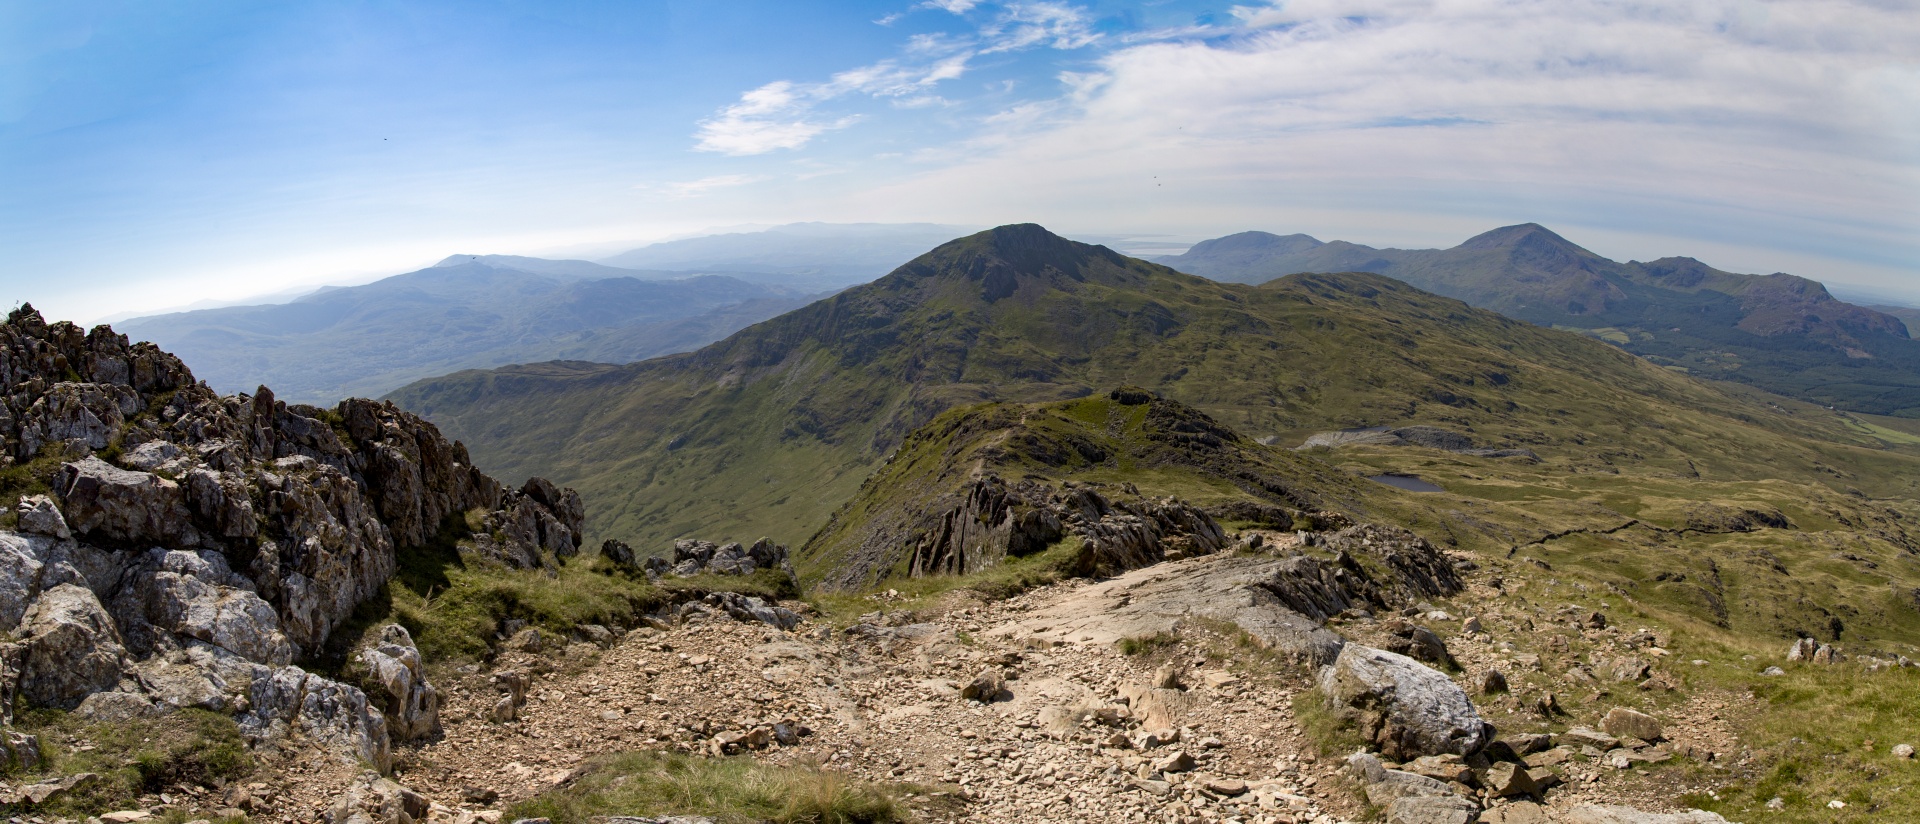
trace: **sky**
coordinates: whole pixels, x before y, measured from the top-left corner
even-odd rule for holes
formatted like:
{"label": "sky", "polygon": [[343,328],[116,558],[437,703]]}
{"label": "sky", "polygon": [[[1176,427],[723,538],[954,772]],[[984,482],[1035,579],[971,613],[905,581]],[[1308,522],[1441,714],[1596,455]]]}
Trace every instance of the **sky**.
{"label": "sky", "polygon": [[1211,3],[940,0],[925,2],[562,2],[0,2],[0,298],[78,321],[407,272],[456,252],[595,257],[706,227],[794,222],[1040,223],[1061,232],[1191,241],[1252,229],[1399,247],[1447,247],[1491,227],[1534,221],[1615,260],[1689,255],[1733,272],[1788,272],[1920,299],[1920,3],[1913,0],[1389,0]]}

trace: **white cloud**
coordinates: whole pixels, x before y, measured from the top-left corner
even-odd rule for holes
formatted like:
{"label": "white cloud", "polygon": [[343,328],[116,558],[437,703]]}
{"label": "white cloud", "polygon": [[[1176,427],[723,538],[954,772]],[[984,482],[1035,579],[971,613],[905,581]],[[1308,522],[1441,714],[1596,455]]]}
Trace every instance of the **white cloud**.
{"label": "white cloud", "polygon": [[979,0],[926,0],[920,7],[944,10],[954,14],[963,14],[971,10],[979,4]]}
{"label": "white cloud", "polygon": [[1017,50],[1042,45],[1056,49],[1068,50],[1086,47],[1099,39],[1099,34],[1092,30],[1090,21],[1082,10],[1064,3],[1050,2],[1013,3],[990,23],[982,27],[981,34],[986,43],[983,54]]}
{"label": "white cloud", "polygon": [[850,124],[849,119],[829,124],[805,119],[810,92],[799,90],[791,83],[779,80],[743,94],[740,102],[728,107],[715,116],[698,124],[696,149],[732,155],[755,155],[782,149],[798,148],[823,132]]}
{"label": "white cloud", "polygon": [[1711,0],[1686,4],[1601,0],[1446,0],[1360,3],[1293,0],[1236,9],[1241,25],[1181,39],[1116,44],[1093,72],[1062,73],[1067,91],[1052,108],[1023,100],[943,154],[945,168],[873,190],[873,202],[941,202],[955,211],[923,219],[992,222],[991,212],[1070,215],[1077,224],[1128,228],[1311,228],[1260,224],[1263,215],[1372,214],[1403,223],[1456,225],[1553,219],[1648,237],[1692,236],[1728,247],[1744,242],[1856,256],[1861,265],[1906,265],[1920,255],[1920,61],[1920,16],[1890,4],[1844,0]]}
{"label": "white cloud", "polygon": [[[963,77],[972,60],[982,55],[1041,48],[1068,50],[1086,47],[1099,39],[1084,11],[1063,2],[1011,3],[969,37],[940,34],[917,34],[909,38],[902,51],[916,60],[889,59],[839,72],[821,83],[772,82],[743,94],[741,100],[698,124],[695,149],[732,155],[754,155],[804,146],[822,133],[853,124],[854,116],[825,123],[813,117],[814,109],[825,102],[856,94],[893,99],[897,108],[922,108],[947,101],[928,92],[938,83]],[[980,4],[974,0],[933,0],[921,6],[963,15]],[[876,22],[891,24],[897,15]]]}
{"label": "white cloud", "polygon": [[743,186],[772,179],[764,175],[730,174],[713,176],[690,181],[672,182],[654,185],[642,184],[633,188],[658,191],[671,197],[681,198],[696,197],[715,189]]}

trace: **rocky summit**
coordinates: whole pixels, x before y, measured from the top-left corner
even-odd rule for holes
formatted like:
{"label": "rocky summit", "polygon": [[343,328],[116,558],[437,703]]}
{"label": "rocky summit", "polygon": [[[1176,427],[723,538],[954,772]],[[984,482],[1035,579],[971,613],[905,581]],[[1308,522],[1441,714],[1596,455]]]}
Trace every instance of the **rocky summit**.
{"label": "rocky summit", "polygon": [[[219,396],[197,381],[179,360],[148,344],[133,345],[104,325],[88,332],[68,323],[50,323],[25,306],[0,325],[0,437],[9,510],[0,524],[0,690],[9,713],[58,709],[77,719],[115,724],[192,710],[230,717],[253,749],[303,751],[391,770],[395,745],[440,734],[440,697],[406,628],[389,624],[358,654],[370,675],[363,684],[343,683],[294,663],[321,658],[359,608],[380,594],[404,557],[452,536],[485,561],[528,570],[549,567],[578,552],[582,515],[579,496],[537,478],[514,490],[473,468],[462,445],[445,440],[433,425],[384,403],[352,399],[330,409],[280,403],[265,386],[250,395]],[[10,732],[14,765],[31,770],[55,757],[30,735]]]}

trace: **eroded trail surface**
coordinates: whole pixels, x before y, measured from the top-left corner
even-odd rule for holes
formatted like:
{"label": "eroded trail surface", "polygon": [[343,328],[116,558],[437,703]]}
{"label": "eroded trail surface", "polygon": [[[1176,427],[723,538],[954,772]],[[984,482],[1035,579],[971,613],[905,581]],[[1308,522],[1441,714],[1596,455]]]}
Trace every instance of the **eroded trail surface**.
{"label": "eroded trail surface", "polygon": [[[756,754],[774,762],[817,761],[869,779],[911,782],[953,791],[957,799],[928,798],[920,813],[926,820],[1087,821],[1165,820],[1167,813],[1270,822],[1337,821],[1357,812],[1348,794],[1334,791],[1333,766],[1303,751],[1290,706],[1298,678],[1246,678],[1204,658],[1172,662],[1186,688],[1152,701],[1151,717],[1135,718],[1123,695],[1147,688],[1166,657],[1126,656],[1108,635],[1082,642],[1029,639],[1047,623],[1029,618],[1072,598],[1085,585],[1067,583],[991,604],[960,598],[918,623],[884,611],[850,630],[783,633],[757,625],[721,621],[665,631],[636,630],[576,673],[537,676],[519,720],[503,725],[486,720],[499,694],[476,677],[452,691],[446,740],[418,751],[405,782],[434,799],[464,797],[472,788],[497,791],[504,803],[560,784],[586,756],[624,748],[708,749],[735,733],[784,724],[802,734],[788,746],[773,740]],[[1179,740],[1142,750],[1142,729],[1176,729]],[[538,671],[547,659],[517,654],[506,666]],[[1140,780],[1158,761],[1185,771],[1163,773],[1167,781]],[[974,683],[983,672],[1011,677],[1002,683]],[[991,690],[988,703],[961,696]]]}
{"label": "eroded trail surface", "polygon": [[[568,783],[591,756],[630,749],[742,753],[776,763],[814,762],[871,780],[913,783],[926,789],[910,800],[922,820],[1057,822],[1168,821],[1332,822],[1364,818],[1349,772],[1334,758],[1317,758],[1294,712],[1295,697],[1313,688],[1314,669],[1260,646],[1254,635],[1207,615],[1218,599],[1171,605],[1152,597],[1157,582],[1201,580],[1249,559],[1225,554],[1161,564],[1106,581],[1060,583],[995,603],[961,592],[916,613],[889,611],[883,595],[858,625],[839,629],[809,622],[793,633],[724,619],[633,630],[604,649],[580,642],[504,653],[490,669],[468,671],[449,684],[445,739],[404,753],[397,779],[437,803],[429,820],[491,820],[510,803]],[[1486,797],[1487,821],[1550,821],[1579,804],[1594,801],[1660,808],[1685,789],[1668,784],[1655,794],[1640,788],[1646,774],[1577,757],[1546,767],[1564,778],[1541,807],[1521,798]],[[1493,641],[1538,610],[1508,610],[1487,590],[1486,630],[1451,641],[1463,667],[1458,680],[1477,680],[1486,669],[1540,670],[1539,657]],[[1711,697],[1696,699],[1698,724],[1674,718],[1671,747],[1704,753],[1732,746]],[[513,721],[494,721],[504,692],[497,673],[527,676],[526,700]],[[1534,697],[1515,693],[1483,700],[1519,707]],[[1365,635],[1365,626],[1342,625],[1343,633]]]}

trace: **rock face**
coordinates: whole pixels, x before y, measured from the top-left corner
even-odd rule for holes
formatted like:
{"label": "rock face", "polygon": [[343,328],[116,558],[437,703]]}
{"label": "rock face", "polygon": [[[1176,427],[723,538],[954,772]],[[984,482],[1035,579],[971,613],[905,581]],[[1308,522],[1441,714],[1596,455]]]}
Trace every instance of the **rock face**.
{"label": "rock face", "polygon": [[89,333],[69,323],[49,323],[25,305],[0,325],[0,466],[21,466],[53,493],[0,502],[14,510],[15,528],[0,532],[0,630],[19,642],[0,646],[0,695],[110,719],[192,706],[240,714],[243,729],[262,742],[293,731],[379,766],[389,757],[389,727],[406,739],[436,730],[438,697],[424,678],[405,631],[384,636],[364,661],[386,693],[371,703],[361,689],[308,674],[289,662],[316,652],[359,604],[373,596],[394,572],[397,555],[451,537],[482,558],[524,567],[550,566],[579,547],[583,509],[577,494],[537,478],[512,491],[472,467],[462,444],[447,441],[431,424],[385,403],[351,398],[330,409],[279,403],[264,386],[251,395],[219,396],[197,381],[177,358],[98,326]]}
{"label": "rock face", "polygon": [[1463,690],[1442,674],[1405,656],[1356,644],[1346,644],[1336,661],[1321,672],[1320,688],[1331,704],[1352,716],[1363,736],[1377,745],[1385,756],[1401,761],[1445,753],[1469,755],[1479,751],[1492,737],[1489,726],[1482,720]]}

